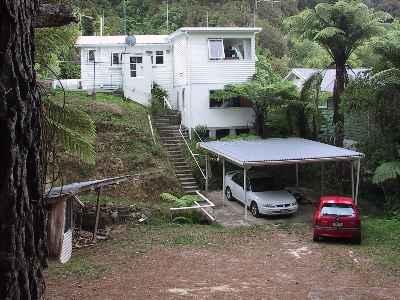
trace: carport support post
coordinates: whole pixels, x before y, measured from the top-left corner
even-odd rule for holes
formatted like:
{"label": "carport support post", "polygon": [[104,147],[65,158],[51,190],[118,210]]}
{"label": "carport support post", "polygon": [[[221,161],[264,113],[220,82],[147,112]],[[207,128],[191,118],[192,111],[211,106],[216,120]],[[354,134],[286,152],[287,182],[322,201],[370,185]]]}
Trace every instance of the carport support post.
{"label": "carport support post", "polygon": [[355,200],[355,204],[358,205],[358,197],[359,191],[360,175],[360,167],[361,161],[362,160],[358,159],[357,164],[357,176],[356,183]]}
{"label": "carport support post", "polygon": [[206,168],[206,172],[205,177],[206,175],[205,182],[205,191],[208,192],[209,178],[208,166],[209,162],[208,158],[208,154],[207,152],[205,159]]}
{"label": "carport support post", "polygon": [[226,159],[222,158],[223,171],[223,175],[222,192],[222,204],[224,208],[225,202],[225,175],[226,171],[225,160]]}
{"label": "carport support post", "polygon": [[355,202],[355,192],[354,188],[355,190],[354,183],[354,163],[351,159],[350,163],[351,169],[351,176],[352,192],[352,201]]}
{"label": "carport support post", "polygon": [[296,185],[298,188],[299,184],[299,164],[296,163]]}
{"label": "carport support post", "polygon": [[324,191],[324,164],[322,161],[321,166],[321,196],[323,195]]}
{"label": "carport support post", "polygon": [[244,195],[245,211],[245,220],[247,220],[248,216],[248,211],[247,207],[248,209],[247,196],[247,170],[245,165],[244,168],[244,180],[243,184],[244,190]]}

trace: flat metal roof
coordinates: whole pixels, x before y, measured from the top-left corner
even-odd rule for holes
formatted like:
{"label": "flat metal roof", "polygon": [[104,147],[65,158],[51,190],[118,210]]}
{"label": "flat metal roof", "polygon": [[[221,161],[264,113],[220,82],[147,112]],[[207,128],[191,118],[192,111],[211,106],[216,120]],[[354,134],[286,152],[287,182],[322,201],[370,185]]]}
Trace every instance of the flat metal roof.
{"label": "flat metal roof", "polygon": [[271,138],[271,139],[244,141],[216,141],[199,143],[199,147],[241,166],[253,166],[266,165],[285,164],[328,161],[351,160],[360,159],[364,157],[363,153],[358,152],[326,144],[310,140],[299,138]]}

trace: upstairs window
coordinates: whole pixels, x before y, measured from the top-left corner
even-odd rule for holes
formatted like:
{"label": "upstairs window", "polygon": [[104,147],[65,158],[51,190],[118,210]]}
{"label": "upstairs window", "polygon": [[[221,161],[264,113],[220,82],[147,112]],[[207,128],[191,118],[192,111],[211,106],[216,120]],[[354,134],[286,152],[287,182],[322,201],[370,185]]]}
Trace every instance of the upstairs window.
{"label": "upstairs window", "polygon": [[209,58],[212,60],[217,60],[224,59],[225,57],[223,40],[221,39],[211,39],[208,41],[209,53]]}
{"label": "upstairs window", "polygon": [[243,39],[228,38],[224,39],[209,39],[208,43],[209,53],[209,60],[244,60],[251,59],[252,56],[251,51],[251,39]]}
{"label": "upstairs window", "polygon": [[88,51],[88,62],[94,62],[95,60],[95,54],[96,50],[92,50],[94,49]]}
{"label": "upstairs window", "polygon": [[160,65],[164,64],[164,51],[156,51],[155,59],[155,63],[156,65]]}
{"label": "upstairs window", "polygon": [[111,65],[120,65],[122,60],[121,57],[122,56],[118,53],[112,53],[111,58]]}

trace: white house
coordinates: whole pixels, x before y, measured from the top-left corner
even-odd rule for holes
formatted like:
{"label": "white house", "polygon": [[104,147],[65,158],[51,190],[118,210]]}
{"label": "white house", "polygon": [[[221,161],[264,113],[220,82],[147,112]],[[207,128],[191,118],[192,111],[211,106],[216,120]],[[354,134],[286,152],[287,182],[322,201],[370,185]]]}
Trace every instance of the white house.
{"label": "white house", "polygon": [[255,48],[255,34],[260,32],[260,28],[218,27],[185,27],[169,35],[104,36],[82,36],[78,38],[76,45],[81,51],[81,89],[90,90],[94,88],[107,90],[122,89],[125,97],[145,105],[150,105],[152,85],[156,83],[168,91],[170,104],[182,113],[182,124],[188,128],[194,128],[199,125],[207,126],[211,136],[215,136],[219,130],[228,131],[235,133],[253,127],[254,119],[254,113],[248,102],[243,99],[233,99],[221,103],[210,100],[210,94],[228,84],[242,83],[248,81],[254,75],[256,59]]}

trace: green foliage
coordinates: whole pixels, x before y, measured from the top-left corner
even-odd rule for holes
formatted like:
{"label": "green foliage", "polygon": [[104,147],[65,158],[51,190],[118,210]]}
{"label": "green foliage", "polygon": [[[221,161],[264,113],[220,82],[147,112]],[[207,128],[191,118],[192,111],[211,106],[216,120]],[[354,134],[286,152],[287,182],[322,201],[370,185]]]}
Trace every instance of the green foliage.
{"label": "green foliage", "polygon": [[45,122],[45,138],[48,143],[60,144],[66,153],[73,155],[77,157],[86,163],[94,165],[96,153],[95,148],[96,128],[93,120],[84,112],[58,101],[51,97],[44,97],[43,102]]}
{"label": "green foliage", "polygon": [[372,179],[375,184],[381,184],[385,182],[390,180],[394,180],[400,178],[400,161],[394,161],[390,162],[387,162],[382,164],[375,170],[374,174],[373,179]]}
{"label": "green foliage", "polygon": [[[53,78],[56,76],[69,76],[65,78],[80,78],[79,69],[79,60],[77,57],[77,51],[74,45],[79,33],[78,27],[74,25],[65,26],[56,28],[47,28],[35,29],[35,41],[36,55],[35,59],[36,65],[36,69],[41,79]],[[49,69],[50,67],[53,72],[52,73]]]}
{"label": "green foliage", "polygon": [[157,84],[155,82],[151,91],[152,98],[151,101],[150,111],[154,114],[161,113],[168,110],[164,103],[164,98],[168,98],[168,94],[166,90]]}
{"label": "green foliage", "polygon": [[180,198],[168,193],[162,193],[160,196],[163,201],[169,202],[176,207],[189,207],[193,206],[196,201],[199,201],[199,197],[195,195],[186,195]]}
{"label": "green foliage", "polygon": [[225,137],[219,140],[224,141],[230,141],[247,140],[256,140],[260,138],[260,137],[250,133],[249,134],[231,135]]}

